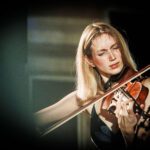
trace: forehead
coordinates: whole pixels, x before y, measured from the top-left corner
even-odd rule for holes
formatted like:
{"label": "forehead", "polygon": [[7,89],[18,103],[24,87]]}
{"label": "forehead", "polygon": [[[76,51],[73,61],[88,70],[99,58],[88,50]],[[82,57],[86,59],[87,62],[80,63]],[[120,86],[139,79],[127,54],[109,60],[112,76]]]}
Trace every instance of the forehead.
{"label": "forehead", "polygon": [[98,47],[111,46],[116,43],[116,39],[110,35],[108,34],[101,34],[103,35],[99,35],[95,37],[92,41],[92,45],[90,46],[94,47]]}

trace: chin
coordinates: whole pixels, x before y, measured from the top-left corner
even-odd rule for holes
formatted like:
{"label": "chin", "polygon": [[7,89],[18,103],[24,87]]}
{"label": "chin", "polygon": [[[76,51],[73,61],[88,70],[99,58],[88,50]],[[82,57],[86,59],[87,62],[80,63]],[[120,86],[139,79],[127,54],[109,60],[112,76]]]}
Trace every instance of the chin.
{"label": "chin", "polygon": [[112,75],[116,75],[116,74],[120,73],[123,67],[117,67],[119,68],[111,69],[111,73]]}

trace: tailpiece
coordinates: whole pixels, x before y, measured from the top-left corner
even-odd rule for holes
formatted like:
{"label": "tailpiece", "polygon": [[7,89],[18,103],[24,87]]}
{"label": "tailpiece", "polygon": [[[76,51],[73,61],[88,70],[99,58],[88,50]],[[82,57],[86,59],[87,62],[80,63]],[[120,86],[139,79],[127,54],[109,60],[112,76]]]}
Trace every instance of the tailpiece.
{"label": "tailpiece", "polygon": [[86,104],[70,114],[70,115],[59,121],[52,125],[48,128],[43,131],[42,130],[41,136],[44,136],[51,132],[60,126],[76,116],[85,110],[91,105],[96,103],[96,102],[105,98],[109,95],[116,91],[117,90],[125,85],[129,82],[135,79],[145,73],[150,70],[150,65],[147,66],[143,68],[142,69],[131,76],[126,80],[117,85],[116,85],[109,90],[104,93],[106,94],[103,94],[100,96],[98,98],[89,100],[89,103]]}

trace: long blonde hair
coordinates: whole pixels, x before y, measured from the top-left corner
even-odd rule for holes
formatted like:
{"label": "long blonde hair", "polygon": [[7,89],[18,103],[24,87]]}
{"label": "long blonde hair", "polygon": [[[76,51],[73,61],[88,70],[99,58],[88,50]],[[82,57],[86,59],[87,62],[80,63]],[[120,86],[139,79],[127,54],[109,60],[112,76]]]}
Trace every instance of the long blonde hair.
{"label": "long blonde hair", "polygon": [[76,82],[77,93],[78,99],[79,97],[82,102],[86,102],[85,101],[95,97],[97,95],[98,91],[102,91],[103,90],[102,85],[103,87],[102,82],[100,76],[96,70],[96,69],[89,65],[85,59],[85,56],[91,57],[91,43],[93,39],[97,36],[99,36],[105,33],[111,36],[117,40],[121,47],[122,58],[124,63],[125,64],[134,70],[136,70],[136,64],[131,56],[127,43],[119,31],[112,26],[106,23],[100,22],[94,22],[96,23],[89,24],[84,30],[81,36],[77,50],[76,59],[76,68],[77,84]]}

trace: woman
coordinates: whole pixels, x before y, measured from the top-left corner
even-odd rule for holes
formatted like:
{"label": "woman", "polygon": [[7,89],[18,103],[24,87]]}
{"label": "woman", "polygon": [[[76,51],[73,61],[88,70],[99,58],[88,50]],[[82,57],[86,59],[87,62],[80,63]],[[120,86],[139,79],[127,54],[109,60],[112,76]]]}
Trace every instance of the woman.
{"label": "woman", "polygon": [[[57,103],[39,111],[35,114],[37,121],[38,127],[42,127],[47,124],[56,122],[62,119],[81,107],[83,105],[94,99],[98,96],[104,94],[108,90],[129,77],[138,70],[137,69],[136,65],[131,55],[126,42],[123,37],[115,28],[110,25],[106,23],[101,22],[97,22],[89,25],[85,28],[81,36],[77,51],[76,60],[77,84],[77,89],[71,93],[66,96]],[[129,97],[125,97],[123,93],[119,91],[115,91],[114,93],[107,97],[91,105],[87,108],[87,112],[91,115],[91,137],[97,148],[102,149],[116,148],[117,149],[124,149],[129,147],[139,139],[143,142],[143,138],[142,135],[146,134],[145,130],[137,134],[137,125],[141,119],[139,114],[134,112],[134,101]],[[149,97],[150,98],[149,94],[146,94],[144,101],[146,103],[141,103],[141,108],[146,110],[150,103]],[[150,78],[142,81],[143,85],[147,90],[150,89]],[[111,110],[114,107],[110,107],[111,105],[115,105],[115,109]]]}

